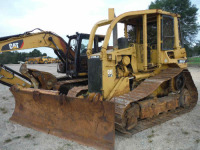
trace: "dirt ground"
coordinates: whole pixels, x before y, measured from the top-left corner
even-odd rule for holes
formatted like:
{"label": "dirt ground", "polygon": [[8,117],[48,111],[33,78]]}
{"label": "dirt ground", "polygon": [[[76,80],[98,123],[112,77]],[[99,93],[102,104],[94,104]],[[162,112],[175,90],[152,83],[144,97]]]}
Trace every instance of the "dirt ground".
{"label": "dirt ground", "polygon": [[[131,136],[132,137],[124,137],[116,134],[115,143],[115,149],[118,150],[200,150],[200,100],[197,105],[191,112],[166,122],[162,124],[146,130]],[[15,104],[13,96],[10,92],[8,87],[0,85],[0,150],[88,150],[92,148],[77,144],[78,143],[66,140],[30,129],[17,124],[12,124],[9,120],[14,110],[14,106]],[[50,72],[57,76],[61,75],[56,72],[56,64],[50,64],[46,65],[30,65],[27,67]],[[199,92],[200,92],[200,67],[188,67],[191,73]],[[19,70],[19,65],[7,65],[17,71]]]}

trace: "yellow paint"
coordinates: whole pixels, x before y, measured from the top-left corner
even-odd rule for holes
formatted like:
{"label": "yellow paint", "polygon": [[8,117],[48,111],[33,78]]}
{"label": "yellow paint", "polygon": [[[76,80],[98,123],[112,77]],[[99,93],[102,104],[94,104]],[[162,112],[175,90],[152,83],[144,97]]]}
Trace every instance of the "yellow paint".
{"label": "yellow paint", "polygon": [[161,16],[159,13],[157,16],[157,57],[156,55],[157,59],[157,66],[160,67],[160,61],[161,47]]}
{"label": "yellow paint", "polygon": [[[45,31],[37,33],[35,33],[25,34],[18,37],[13,37],[3,41],[0,41],[0,52],[1,52],[13,51],[26,49],[42,47],[48,47],[53,49],[57,51],[58,50],[57,48],[58,46],[59,50],[64,51],[62,52],[66,53],[66,49],[63,46],[61,42],[61,37],[58,36],[49,32]],[[7,44],[17,41],[18,40],[23,40],[24,43],[22,48],[18,48],[16,47],[12,49],[3,50],[3,51],[2,50],[2,47]],[[55,42],[57,46],[56,48],[55,46],[52,42],[47,39],[50,37],[52,37],[54,42]]]}
{"label": "yellow paint", "polygon": [[[102,47],[101,52],[94,55],[99,55],[102,62],[102,90],[103,98],[108,100],[117,95],[122,95],[120,94],[126,93],[130,90],[129,85],[130,80],[134,80],[135,83],[142,79],[145,79],[160,73],[161,70],[169,67],[169,64],[179,67],[184,68],[186,67],[186,63],[178,64],[178,60],[182,59],[185,60],[186,56],[185,49],[181,49],[179,43],[178,25],[178,21],[177,17],[181,17],[179,15],[164,11],[153,9],[155,10],[133,11],[124,13],[116,17],[110,17],[114,14],[110,12],[108,20],[98,21],[100,22],[96,23],[92,29],[89,41],[87,52],[88,59],[91,59],[92,53],[91,53],[94,36],[98,28],[105,25],[109,25],[106,33],[104,41]],[[117,23],[124,23],[124,37],[128,38],[127,30],[127,26],[132,20],[135,24],[136,28],[136,43],[131,43],[128,48],[111,50],[106,50],[113,30]],[[161,23],[162,19],[162,15],[168,15],[174,18],[174,27],[175,35],[174,39],[175,43],[174,49],[168,50],[163,51],[161,47],[162,42],[161,39],[161,32],[162,28]],[[153,21],[157,24],[157,40],[155,48],[151,47],[150,54],[150,60],[147,59],[148,54],[149,56],[148,49],[147,32],[148,24],[151,20],[152,16],[156,17]],[[142,19],[138,22],[137,18],[141,18]],[[142,35],[142,41],[140,40]]]}
{"label": "yellow paint", "polygon": [[78,76],[86,76],[88,74],[86,73],[78,73]]}
{"label": "yellow paint", "polygon": [[26,82],[23,80],[17,77],[11,73],[5,70],[4,68],[0,67],[0,80],[7,83],[11,85],[18,85],[22,87],[30,88],[31,87],[30,83]]}
{"label": "yellow paint", "polygon": [[147,16],[145,13],[143,16],[143,69],[146,70],[147,70]]}

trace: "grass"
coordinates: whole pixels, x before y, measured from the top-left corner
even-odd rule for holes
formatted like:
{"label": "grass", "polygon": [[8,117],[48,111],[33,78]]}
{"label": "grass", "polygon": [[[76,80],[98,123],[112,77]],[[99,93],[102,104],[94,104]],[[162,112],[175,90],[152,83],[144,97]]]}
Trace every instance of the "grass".
{"label": "grass", "polygon": [[62,147],[58,147],[56,150],[63,150],[68,149],[64,147],[68,146],[66,147],[71,147],[72,145],[68,143],[66,145],[65,143]]}
{"label": "grass", "polygon": [[197,139],[196,142],[197,144],[200,143],[200,139]]}
{"label": "grass", "polygon": [[6,114],[8,112],[6,108],[5,107],[1,107],[0,110],[3,114]]}
{"label": "grass", "polygon": [[189,133],[190,132],[184,131],[182,128],[181,130],[184,135],[188,135]]}
{"label": "grass", "polygon": [[72,147],[72,145],[68,143],[69,144],[65,144],[70,147],[71,145]]}
{"label": "grass", "polygon": [[31,138],[31,134],[27,134],[23,137],[28,139]]}
{"label": "grass", "polygon": [[148,142],[151,143],[154,141],[149,139]]}
{"label": "grass", "polygon": [[150,134],[152,135],[148,135],[147,138],[153,138],[154,136],[154,134]]}
{"label": "grass", "polygon": [[192,57],[188,58],[188,64],[191,65],[200,65],[200,57]]}
{"label": "grass", "polygon": [[189,59],[188,57],[188,62],[200,62],[200,57],[190,57]]}
{"label": "grass", "polygon": [[155,132],[153,129],[151,134],[147,136],[149,144],[150,143],[151,143],[154,141],[150,138],[152,138],[156,135],[154,134]]}
{"label": "grass", "polygon": [[4,96],[1,98],[4,100],[8,100],[8,98]]}
{"label": "grass", "polygon": [[18,139],[22,137],[20,136],[16,136],[18,137],[14,137],[13,139]]}
{"label": "grass", "polygon": [[194,131],[194,132],[199,133],[199,131],[195,130]]}
{"label": "grass", "polygon": [[18,137],[15,137],[11,139],[9,138],[4,141],[4,143],[8,143],[12,141],[13,140],[15,140],[21,138],[21,136],[16,136]]}
{"label": "grass", "polygon": [[12,141],[10,138],[8,140],[7,138],[4,142],[4,143],[8,143]]}

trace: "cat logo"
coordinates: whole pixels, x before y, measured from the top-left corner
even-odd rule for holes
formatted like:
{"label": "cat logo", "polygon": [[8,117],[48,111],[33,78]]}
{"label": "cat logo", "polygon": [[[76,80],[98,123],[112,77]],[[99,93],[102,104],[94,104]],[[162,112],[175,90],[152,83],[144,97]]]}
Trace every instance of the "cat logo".
{"label": "cat logo", "polygon": [[18,40],[7,44],[3,46],[1,50],[4,51],[18,49],[22,49],[24,45],[24,41],[22,40]]}
{"label": "cat logo", "polygon": [[19,48],[18,44],[20,43],[10,43],[9,46],[10,49],[15,49]]}

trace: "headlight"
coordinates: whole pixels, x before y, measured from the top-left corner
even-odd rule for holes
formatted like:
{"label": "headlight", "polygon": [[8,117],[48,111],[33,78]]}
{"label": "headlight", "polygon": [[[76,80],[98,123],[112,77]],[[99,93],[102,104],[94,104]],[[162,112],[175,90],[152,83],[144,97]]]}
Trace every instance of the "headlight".
{"label": "headlight", "polygon": [[112,54],[108,54],[107,57],[108,60],[112,60]]}
{"label": "headlight", "polygon": [[178,60],[178,63],[186,63],[188,61],[186,60]]}
{"label": "headlight", "polygon": [[90,57],[92,58],[100,58],[99,55],[94,55],[92,56]]}

